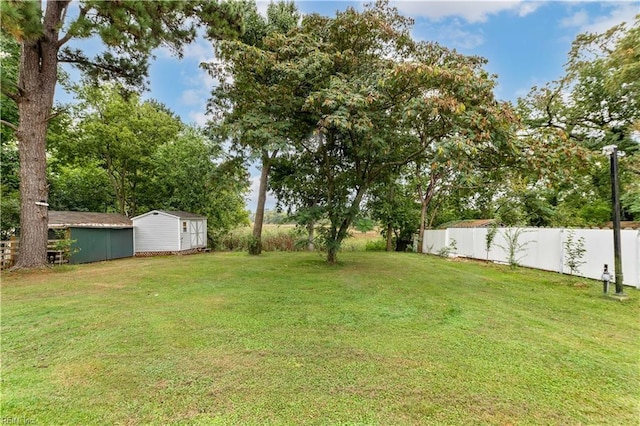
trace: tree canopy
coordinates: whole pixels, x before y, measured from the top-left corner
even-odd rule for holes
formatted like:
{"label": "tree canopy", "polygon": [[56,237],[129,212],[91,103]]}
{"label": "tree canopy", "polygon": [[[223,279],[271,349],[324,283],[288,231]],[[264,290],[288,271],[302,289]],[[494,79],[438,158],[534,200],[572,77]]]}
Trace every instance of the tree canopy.
{"label": "tree canopy", "polygon": [[620,162],[620,178],[623,191],[623,216],[628,219],[639,217],[639,165],[640,136],[636,130],[640,116],[640,71],[638,60],[640,56],[640,14],[633,23],[618,25],[601,34],[580,34],[573,43],[563,78],[540,87],[534,87],[528,96],[519,100],[519,109],[532,144],[544,144],[547,156],[537,175],[532,177],[537,186],[530,184],[528,192],[549,207],[549,220],[545,221],[547,225],[598,225],[610,218],[609,200],[610,194],[609,166],[601,151],[604,146],[614,144],[627,155]]}
{"label": "tree canopy", "polygon": [[59,134],[51,134],[49,142],[50,205],[55,209],[86,211],[115,211],[130,217],[155,209],[182,210],[208,216],[209,236],[214,238],[234,227],[246,223],[248,219],[243,197],[248,187],[246,173],[241,163],[228,157],[219,143],[212,141],[198,128],[186,126],[165,106],[152,100],[142,101],[139,95],[128,93],[124,95],[119,85],[105,84],[99,87],[84,85],[76,87],[79,102],[71,108],[66,125],[58,127]]}
{"label": "tree canopy", "polygon": [[[278,33],[265,39],[266,50],[236,44],[233,49],[236,67],[232,85],[238,96],[230,114],[240,115],[233,125],[245,137],[260,141],[258,145],[286,143],[286,150],[279,159],[273,159],[279,178],[271,185],[297,212],[312,211],[314,217],[327,220],[324,238],[329,263],[334,263],[341,243],[347,235],[365,196],[372,186],[401,166],[454,148],[493,166],[517,153],[510,137],[514,117],[508,105],[497,102],[493,96],[494,78],[481,68],[485,62],[479,58],[463,56],[436,44],[415,42],[410,36],[411,21],[401,16],[385,2],[379,2],[360,12],[350,8],[330,18],[313,15],[305,17],[300,26],[284,34]],[[214,101],[220,105],[229,98],[214,93]]]}

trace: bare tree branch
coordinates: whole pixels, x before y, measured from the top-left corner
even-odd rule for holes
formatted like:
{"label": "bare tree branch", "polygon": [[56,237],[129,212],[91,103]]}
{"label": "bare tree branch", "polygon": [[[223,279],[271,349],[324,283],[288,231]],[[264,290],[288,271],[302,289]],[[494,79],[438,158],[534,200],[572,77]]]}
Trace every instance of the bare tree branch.
{"label": "bare tree branch", "polygon": [[[73,36],[70,30],[58,41],[57,45],[58,47],[59,48],[69,41]],[[88,11],[88,7],[85,6],[80,8],[79,15],[76,21],[77,22],[85,18]],[[64,22],[66,15],[68,7],[68,5],[66,5],[64,10],[61,22]]]}
{"label": "bare tree branch", "polygon": [[48,122],[52,120],[62,114],[62,111],[57,111],[51,114],[50,114],[46,121]]}
{"label": "bare tree branch", "polygon": [[3,95],[4,95],[15,102],[18,103],[20,97],[19,93],[14,92],[10,90],[9,91],[8,85],[3,85],[1,89]]}
{"label": "bare tree branch", "polygon": [[8,127],[17,132],[18,131],[18,127],[15,125],[14,124],[2,119],[0,119],[0,123]]}

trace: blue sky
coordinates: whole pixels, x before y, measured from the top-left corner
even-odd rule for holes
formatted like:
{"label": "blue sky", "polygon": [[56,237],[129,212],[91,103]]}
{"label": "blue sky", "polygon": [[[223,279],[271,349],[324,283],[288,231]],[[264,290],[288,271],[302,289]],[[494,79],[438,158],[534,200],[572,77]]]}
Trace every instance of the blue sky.
{"label": "blue sky", "polygon": [[[500,99],[513,101],[527,94],[533,85],[541,85],[563,76],[563,67],[573,39],[582,32],[602,32],[622,22],[632,23],[634,16],[640,12],[640,1],[530,1],[520,0],[478,1],[418,1],[391,1],[403,15],[416,19],[412,35],[419,40],[436,41],[465,54],[484,56],[488,61],[486,69],[497,76],[496,96]],[[179,115],[185,123],[206,124],[205,106],[211,90],[216,83],[198,64],[214,60],[213,48],[203,39],[186,47],[184,59],[178,60],[163,49],[158,50],[150,69],[150,90],[145,96],[162,102]],[[316,12],[330,16],[350,6],[362,10],[364,1],[296,1],[297,6],[302,13]],[[252,173],[253,192],[247,204],[251,210],[255,210],[255,193],[259,173],[253,168]],[[258,1],[260,12],[265,12],[269,1]],[[69,99],[59,89],[57,98],[63,102]]]}

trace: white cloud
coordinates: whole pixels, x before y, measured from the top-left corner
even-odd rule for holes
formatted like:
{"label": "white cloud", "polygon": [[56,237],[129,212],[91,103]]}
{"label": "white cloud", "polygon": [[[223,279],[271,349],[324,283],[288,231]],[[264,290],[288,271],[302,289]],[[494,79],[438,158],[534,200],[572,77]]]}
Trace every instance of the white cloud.
{"label": "white cloud", "polygon": [[198,37],[194,42],[189,44],[185,46],[183,53],[185,59],[194,59],[200,62],[211,62],[215,60],[215,56],[214,52],[213,47],[210,42],[202,37]]}
{"label": "white cloud", "polygon": [[211,94],[212,89],[218,84],[218,80],[212,77],[209,72],[199,67],[200,63],[205,62],[212,62],[216,61],[214,51],[209,41],[200,36],[196,41],[185,48],[184,55],[184,61],[195,64],[183,70],[180,77],[182,86],[185,88],[181,93],[179,100],[180,104],[192,107],[188,113],[186,119],[190,122],[200,126],[206,125],[208,118],[205,112],[207,102]]}
{"label": "white cloud", "polygon": [[612,9],[608,16],[595,17],[588,25],[581,27],[581,31],[597,33],[602,33],[614,26],[625,22],[629,25],[633,23],[636,14],[640,13],[640,6],[636,3],[630,3],[618,5]]}
{"label": "white cloud", "polygon": [[439,35],[446,45],[457,48],[470,50],[476,48],[484,43],[484,37],[480,34],[474,34],[464,29],[459,21],[457,20],[448,25],[440,28],[438,30]]}
{"label": "white cloud", "polygon": [[190,123],[196,124],[198,126],[202,126],[202,127],[206,125],[208,120],[208,117],[204,112],[200,111],[191,111],[188,113],[188,117],[190,121]]}
{"label": "white cloud", "polygon": [[448,47],[464,50],[471,50],[485,43],[485,39],[482,33],[482,29],[475,30],[463,24],[460,19],[451,19],[444,23],[424,23],[415,29],[413,36],[418,40],[423,40],[436,41]]}
{"label": "white cloud", "polygon": [[527,88],[523,88],[517,89],[514,93],[515,97],[518,98],[523,98],[527,96],[530,93],[531,89],[530,87],[525,87]]}
{"label": "white cloud", "polygon": [[186,105],[197,105],[201,103],[201,97],[199,92],[195,90],[190,89],[183,92],[181,97],[180,99],[180,103]]}
{"label": "white cloud", "polygon": [[205,125],[207,121],[207,117],[205,113],[206,105],[211,93],[212,89],[217,82],[205,70],[200,69],[187,75],[183,70],[181,78],[185,89],[181,93],[179,99],[179,103],[186,106],[191,107],[191,109],[187,114],[187,119],[191,122],[201,126]]}
{"label": "white cloud", "polygon": [[255,211],[257,204],[260,182],[260,175],[256,176],[252,176],[250,182],[251,182],[249,195],[247,199],[247,205],[251,211]]}
{"label": "white cloud", "polygon": [[188,88],[184,91],[180,99],[186,104],[196,104],[195,99],[200,99],[201,103],[204,103],[209,97],[213,88],[219,84],[218,80],[214,78],[205,70],[199,67],[196,69],[191,68],[181,73],[182,84]]}
{"label": "white cloud", "polygon": [[517,12],[519,17],[523,17],[528,15],[534,12],[540,7],[541,3],[539,2],[534,2],[536,3],[530,2],[524,2],[522,3],[521,3]]}
{"label": "white cloud", "polygon": [[392,3],[403,13],[415,17],[425,17],[434,20],[439,20],[448,17],[459,17],[471,23],[486,22],[489,16],[507,11],[512,12],[522,17],[534,12],[543,2],[535,2],[519,0],[504,0],[482,1],[456,0],[445,1],[403,0],[399,0]]}
{"label": "white cloud", "polygon": [[623,3],[615,2],[602,4],[610,8],[609,13],[597,16],[589,16],[583,9],[570,17],[561,20],[561,26],[576,28],[579,33],[604,33],[609,29],[626,21],[629,26],[634,22],[636,14],[640,13],[640,7],[637,2],[627,2]]}
{"label": "white cloud", "polygon": [[588,23],[589,17],[587,13],[584,9],[582,9],[570,16],[563,18],[560,22],[561,27],[580,27]]}
{"label": "white cloud", "polygon": [[174,58],[175,56],[169,48],[165,46],[161,46],[156,49],[153,52],[154,55],[159,58]]}

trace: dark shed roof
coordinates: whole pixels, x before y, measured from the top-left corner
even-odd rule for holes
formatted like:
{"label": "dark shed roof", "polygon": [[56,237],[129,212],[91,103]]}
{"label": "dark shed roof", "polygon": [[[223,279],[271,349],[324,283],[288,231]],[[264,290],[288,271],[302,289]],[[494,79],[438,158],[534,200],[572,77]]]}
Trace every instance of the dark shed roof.
{"label": "dark shed roof", "polygon": [[[620,224],[621,229],[640,229],[640,221],[621,221]],[[603,225],[606,228],[613,229],[613,221],[612,223],[611,221]]]}
{"label": "dark shed roof", "polygon": [[496,219],[480,219],[478,220],[462,220],[458,221],[448,222],[439,226],[438,229],[455,228],[485,228],[496,224]]}
{"label": "dark shed roof", "polygon": [[120,214],[112,213],[100,213],[84,212],[62,211],[49,211],[48,224],[49,228],[60,229],[72,227],[93,228],[133,228],[132,220]]}

